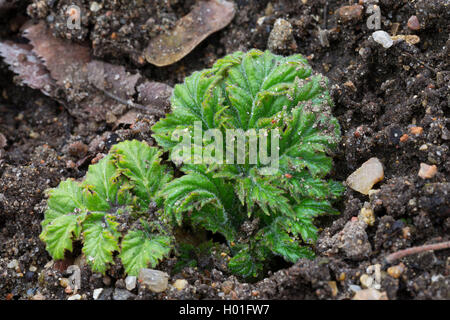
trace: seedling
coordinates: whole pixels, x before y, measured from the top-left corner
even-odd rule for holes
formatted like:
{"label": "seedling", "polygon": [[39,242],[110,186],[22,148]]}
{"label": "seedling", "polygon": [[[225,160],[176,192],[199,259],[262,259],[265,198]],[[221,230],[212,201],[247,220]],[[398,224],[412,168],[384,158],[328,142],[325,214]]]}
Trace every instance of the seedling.
{"label": "seedling", "polygon": [[113,261],[113,254],[118,253],[127,274],[137,275],[140,269],[149,266],[154,266],[170,253],[173,240],[166,225],[158,219],[148,221],[150,216],[156,213],[162,202],[156,195],[162,186],[171,179],[171,173],[166,166],[160,164],[161,151],[144,143],[135,140],[119,143],[113,147],[110,154],[95,164],[90,166],[85,178],[81,183],[68,179],[49,192],[48,208],[45,213],[45,219],[42,223],[43,230],[40,237],[46,244],[46,249],[54,259],[63,259],[66,250],[72,251],[74,240],[81,240],[83,244],[82,250],[88,263],[94,271],[104,273]]}
{"label": "seedling", "polygon": [[[194,73],[181,84],[175,86],[172,98],[172,112],[152,127],[156,141],[176,159],[185,175],[172,181],[164,187],[161,194],[165,198],[164,207],[166,217],[179,224],[184,221],[223,235],[232,249],[233,256],[229,264],[231,271],[246,278],[258,277],[263,274],[265,267],[274,254],[293,262],[304,257],[310,258],[314,255],[309,245],[317,239],[317,230],[312,220],[321,214],[338,214],[329,201],[336,199],[343,191],[342,184],[324,179],[332,167],[332,161],[325,153],[335,147],[340,137],[340,126],[331,113],[332,102],[327,89],[327,81],[322,75],[314,75],[305,58],[300,55],[281,57],[268,52],[253,50],[247,53],[237,52],[217,61],[212,68]],[[231,150],[218,150],[219,144],[203,137],[203,141],[196,141],[195,132],[197,123],[201,123],[203,129],[220,131],[225,137],[229,130],[240,130],[243,134],[252,130],[266,134],[272,138],[274,134],[279,134],[278,148],[279,160],[275,170],[259,161],[252,164],[247,156],[244,163],[223,161],[203,161],[210,158],[216,159],[216,154],[227,154]],[[179,156],[179,135],[192,138],[193,153]],[[255,141],[247,139],[246,145],[235,147],[235,153],[243,152],[248,155]],[[272,139],[268,139],[267,148],[271,150]],[[200,156],[204,163],[195,164]]]}
{"label": "seedling", "polygon": [[[109,155],[95,165],[91,165],[84,181],[80,183],[68,179],[51,191],[41,236],[53,258],[62,260],[65,250],[71,251],[73,240],[82,240],[83,252],[94,271],[105,272],[113,261],[113,255],[118,252],[127,273],[136,275],[142,267],[154,266],[171,252],[175,242],[170,230],[183,224],[223,235],[231,250],[232,257],[228,266],[233,273],[249,279],[262,276],[275,254],[290,262],[315,256],[310,246],[317,238],[318,231],[313,220],[322,214],[338,214],[331,204],[344,192],[341,183],[325,179],[332,167],[332,159],[326,154],[335,147],[340,138],[340,126],[331,113],[332,102],[329,96],[326,77],[314,73],[302,55],[283,57],[253,49],[246,53],[237,52],[218,60],[212,68],[193,73],[183,84],[176,85],[171,100],[172,112],[153,126],[153,137],[184,174],[175,180],[166,166],[160,164],[161,151],[138,141],[125,141],[114,146]],[[226,137],[230,130],[241,133],[237,138],[242,142],[225,146],[219,143],[220,137]],[[180,156],[180,132],[183,137],[183,145],[191,146]],[[277,154],[276,161],[266,162],[268,150]],[[260,149],[256,160],[250,156],[256,146]],[[197,134],[199,130],[212,130],[215,135]],[[220,161],[220,154],[226,155],[226,161]]]}

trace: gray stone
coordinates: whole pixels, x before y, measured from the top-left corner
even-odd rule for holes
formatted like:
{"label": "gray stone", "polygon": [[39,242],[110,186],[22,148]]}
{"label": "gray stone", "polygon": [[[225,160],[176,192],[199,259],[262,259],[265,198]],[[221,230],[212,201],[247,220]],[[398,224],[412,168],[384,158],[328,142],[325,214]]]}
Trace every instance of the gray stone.
{"label": "gray stone", "polygon": [[131,290],[135,289],[136,285],[137,277],[135,276],[127,276],[125,280],[125,285],[127,290],[131,291]]}
{"label": "gray stone", "polygon": [[156,270],[144,268],[140,270],[139,277],[139,281],[143,287],[145,287],[151,291],[157,293],[165,291],[167,289],[169,276],[167,273]]}
{"label": "gray stone", "polygon": [[390,48],[393,44],[393,41],[388,33],[384,31],[380,30],[379,31],[375,31],[372,35],[372,37],[374,40],[376,42],[380,44],[386,49]]}
{"label": "gray stone", "polygon": [[113,300],[134,300],[135,296],[135,295],[129,292],[128,290],[116,288],[114,291],[113,298]]}

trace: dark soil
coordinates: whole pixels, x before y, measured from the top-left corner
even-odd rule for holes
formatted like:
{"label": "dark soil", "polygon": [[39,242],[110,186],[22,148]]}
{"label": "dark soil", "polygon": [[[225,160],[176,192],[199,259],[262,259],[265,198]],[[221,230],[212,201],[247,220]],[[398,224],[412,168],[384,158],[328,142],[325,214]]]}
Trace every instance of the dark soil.
{"label": "dark soil", "polygon": [[[236,16],[228,27],[210,36],[180,62],[161,68],[141,63],[135,53],[145,47],[148,39],[172,27],[177,20],[188,12],[195,1],[171,0],[169,7],[166,1],[155,0],[153,7],[140,0],[131,7],[130,1],[98,1],[101,5],[111,2],[109,14],[103,9],[83,20],[81,30],[68,30],[60,20],[62,10],[73,1],[53,1],[35,0],[31,1],[12,1],[14,8],[1,16],[0,39],[20,40],[19,26],[31,15],[33,19],[45,19],[56,35],[74,41],[89,41],[98,59],[125,66],[129,70],[138,71],[148,79],[174,85],[196,70],[211,66],[216,59],[237,50],[266,49],[270,33],[276,20],[283,17],[292,27],[292,35],[271,44],[271,49],[283,54],[303,53],[316,70],[329,78],[335,105],[334,112],[342,126],[343,138],[334,158],[335,168],[330,177],[342,181],[370,157],[377,157],[383,164],[386,178],[375,187],[378,191],[367,197],[348,188],[338,205],[342,215],[318,221],[322,231],[316,247],[317,257],[314,261],[302,260],[292,266],[277,263],[266,279],[252,284],[245,283],[226,272],[226,254],[221,255],[221,248],[195,267],[171,274],[170,284],[177,279],[186,279],[190,285],[180,291],[171,286],[165,293],[153,294],[138,287],[128,299],[351,299],[364,285],[364,278],[371,278],[376,285],[370,285],[391,299],[450,299],[450,250],[427,252],[403,258],[392,265],[385,263],[385,257],[392,252],[418,245],[448,241],[450,237],[450,154],[449,150],[450,128],[450,68],[450,8],[447,0],[380,0],[382,29],[390,33],[420,36],[420,42],[413,45],[400,40],[387,50],[371,39],[365,9],[352,17],[339,19],[338,9],[350,3],[343,0],[236,0]],[[63,105],[35,90],[19,85],[5,63],[0,60],[0,299],[65,299],[69,296],[59,282],[67,266],[75,263],[81,267],[81,299],[92,299],[93,289],[105,288],[99,298],[112,299],[114,289],[123,287],[123,271],[118,265],[104,277],[92,273],[75,252],[66,261],[53,263],[39,237],[46,201],[45,191],[68,177],[81,178],[92,160],[119,141],[134,138],[151,142],[149,127],[155,118],[141,115],[133,126],[85,119],[71,112],[71,104]],[[356,218],[365,203],[374,210],[375,222],[370,225]],[[428,180],[418,176],[421,162],[437,166],[437,174]],[[421,29],[413,31],[406,24],[413,14],[419,19]],[[328,30],[328,45],[319,39],[319,28]],[[157,268],[164,271],[173,270],[174,261],[170,260]],[[77,4],[88,13],[91,1],[78,0]],[[424,131],[417,135],[411,133],[411,126],[421,127]],[[101,35],[118,32],[113,39]],[[141,28],[142,32],[134,32],[133,27]],[[395,275],[394,268],[403,270]],[[2,136],[7,139],[2,147]]]}

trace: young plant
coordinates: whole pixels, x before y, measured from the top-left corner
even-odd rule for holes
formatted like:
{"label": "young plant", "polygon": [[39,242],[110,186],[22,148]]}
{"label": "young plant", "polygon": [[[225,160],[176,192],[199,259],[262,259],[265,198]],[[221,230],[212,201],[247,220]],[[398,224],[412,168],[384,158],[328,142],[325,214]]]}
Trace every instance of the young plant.
{"label": "young plant", "polygon": [[140,269],[149,266],[154,267],[159,261],[170,253],[173,241],[167,226],[159,219],[148,220],[162,202],[157,194],[161,187],[173,177],[166,166],[160,164],[161,152],[156,148],[150,147],[145,143],[134,140],[120,143],[114,146],[109,154],[96,164],[90,165],[84,181],[78,182],[69,179],[60,183],[58,187],[50,190],[47,210],[42,224],[43,230],[40,237],[46,244],[46,249],[54,259],[63,259],[66,250],[72,251],[74,240],[81,240],[83,245],[82,250],[88,263],[94,271],[104,273],[113,262],[113,255],[118,252],[126,272],[131,275],[137,275]]}
{"label": "young plant", "polygon": [[[172,112],[153,126],[154,137],[160,146],[170,153],[171,158],[185,174],[166,185],[161,192],[164,202],[165,217],[178,225],[184,221],[222,235],[226,238],[234,254],[228,265],[231,271],[246,278],[253,278],[262,275],[267,264],[274,255],[281,256],[288,261],[295,262],[302,257],[313,258],[313,252],[307,244],[312,244],[317,238],[317,229],[314,225],[314,218],[320,215],[338,213],[330,203],[344,191],[341,184],[324,178],[332,169],[332,161],[326,154],[336,146],[340,138],[340,126],[331,113],[332,102],[329,96],[326,78],[318,74],[314,75],[305,58],[300,55],[281,57],[266,51],[252,50],[246,53],[237,52],[217,61],[212,68],[193,73],[183,84],[176,85],[172,97]],[[250,160],[251,149],[259,145],[260,156],[270,150],[276,161],[269,166],[267,159]],[[245,143],[235,146],[233,141],[240,139]],[[223,139],[226,135],[227,147],[223,147]],[[220,161],[225,153],[228,160]],[[240,160],[236,161],[234,157],[235,152]],[[228,132],[235,133],[229,138]]]}
{"label": "young plant", "polygon": [[[115,145],[109,154],[97,164],[90,166],[84,182],[79,183],[68,179],[51,191],[41,236],[53,258],[62,260],[66,250],[72,251],[73,240],[82,240],[83,252],[94,271],[105,272],[113,260],[114,254],[118,253],[127,273],[133,275],[149,265],[153,267],[170,252],[173,245],[172,228],[185,223],[224,235],[231,249],[232,257],[228,266],[232,272],[245,278],[260,277],[276,254],[293,263],[302,257],[312,258],[314,254],[310,246],[318,238],[314,220],[318,215],[339,213],[331,206],[344,190],[340,183],[325,178],[332,168],[332,161],[327,155],[336,145],[340,138],[340,126],[331,113],[332,102],[329,96],[326,79],[319,74],[314,75],[306,60],[300,55],[281,57],[268,52],[253,50],[246,53],[237,52],[217,61],[212,68],[194,73],[175,88],[172,97],[172,112],[153,126],[154,138],[185,174],[173,181],[171,172],[160,163],[160,152],[143,142],[127,141]],[[187,250],[180,258],[180,266],[193,263]],[[222,144],[226,136],[226,147]]]}

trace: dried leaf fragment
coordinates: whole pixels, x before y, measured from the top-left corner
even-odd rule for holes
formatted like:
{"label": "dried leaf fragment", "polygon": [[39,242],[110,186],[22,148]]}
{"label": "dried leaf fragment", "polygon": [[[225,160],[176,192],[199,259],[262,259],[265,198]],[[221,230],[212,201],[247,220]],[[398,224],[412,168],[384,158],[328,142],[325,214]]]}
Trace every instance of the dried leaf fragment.
{"label": "dried leaf fragment", "polygon": [[27,25],[24,30],[24,36],[29,39],[33,47],[33,52],[43,60],[50,73],[51,77],[56,80],[59,85],[63,84],[65,78],[91,60],[90,50],[89,47],[58,38],[54,37],[51,32],[46,26],[44,21],[40,21],[38,24],[32,25]]}
{"label": "dried leaf fragment", "polygon": [[127,99],[136,93],[136,84],[141,79],[141,75],[138,73],[132,75],[126,71],[125,67],[111,64],[97,60],[94,60],[87,64],[89,82],[97,88],[102,90],[106,90],[122,99]]}
{"label": "dried leaf fragment", "polygon": [[364,163],[354,172],[347,178],[346,182],[348,186],[354,190],[366,195],[367,195],[374,185],[379,181],[383,180],[384,176],[384,172],[383,167],[381,163],[378,158],[373,157],[368,160]]}
{"label": "dried leaf fragment", "polygon": [[403,40],[409,44],[412,45],[416,44],[420,42],[420,37],[416,35],[398,35],[391,37],[393,41],[397,40]]}
{"label": "dried leaf fragment", "polygon": [[158,82],[150,81],[146,81],[137,87],[139,94],[138,98],[140,103],[144,105],[151,106],[163,110],[170,106],[170,97],[172,93],[173,88],[166,84]]}
{"label": "dried leaf fragment", "polygon": [[163,34],[152,39],[149,44],[144,53],[148,62],[157,66],[166,66],[174,63],[180,60],[195,48],[202,41],[211,34],[223,28],[229,24],[233,18],[235,13],[235,8],[232,2],[224,0],[212,0],[208,1],[199,1],[194,7],[192,11],[177,22],[175,28],[168,34]]}
{"label": "dried leaf fragment", "polygon": [[32,50],[32,46],[25,44],[20,44],[9,41],[0,42],[0,55],[10,67],[10,69],[18,75],[20,80],[31,88],[41,90],[44,94],[49,95],[54,83],[49,73],[40,59],[33,54]]}

